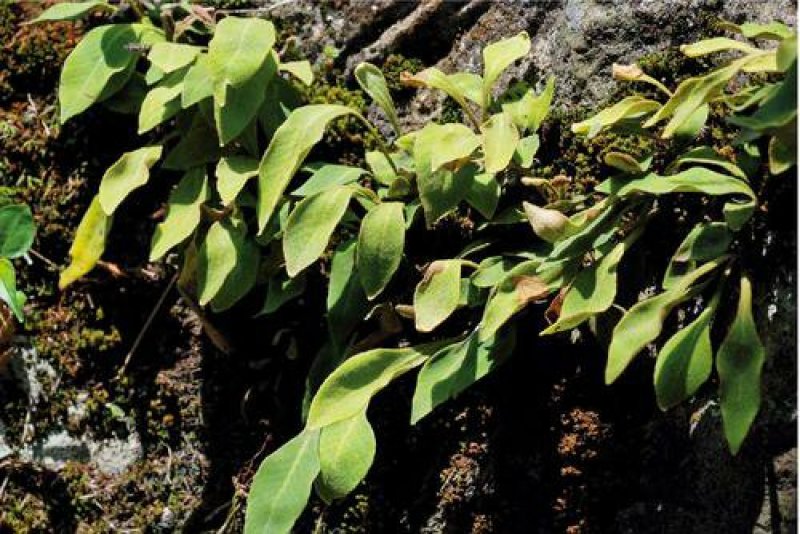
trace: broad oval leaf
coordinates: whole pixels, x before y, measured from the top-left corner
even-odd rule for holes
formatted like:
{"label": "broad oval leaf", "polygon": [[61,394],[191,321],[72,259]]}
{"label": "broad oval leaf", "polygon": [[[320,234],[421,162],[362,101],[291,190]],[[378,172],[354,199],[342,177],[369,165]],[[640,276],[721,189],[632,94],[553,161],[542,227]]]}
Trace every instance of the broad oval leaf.
{"label": "broad oval leaf", "polygon": [[423,141],[428,144],[427,150],[430,155],[430,171],[435,171],[446,164],[469,157],[480,144],[480,139],[473,131],[463,124],[444,124],[428,129]]}
{"label": "broad oval leaf", "polygon": [[499,202],[501,193],[501,187],[494,174],[487,173],[474,174],[469,182],[469,186],[465,194],[465,200],[481,214],[485,219],[490,220],[493,218]]}
{"label": "broad oval leaf", "polygon": [[160,83],[148,92],[142,101],[139,113],[139,120],[138,131],[140,135],[152,129],[167,120],[175,116],[181,109],[181,96],[184,84],[183,80],[185,72],[179,71],[169,75]]}
{"label": "broad oval leaf", "polygon": [[752,290],[750,281],[745,275],[740,278],[740,291],[737,312],[733,322],[717,353],[716,368],[719,375],[719,390],[724,432],[732,453],[737,454],[759,410],[761,399],[761,373],[765,360],[766,352],[756,329],[752,314]]}
{"label": "broad oval leaf", "polygon": [[24,255],[29,250],[33,243],[36,229],[32,213],[29,207],[23,204],[13,204],[0,207],[0,257],[13,259]]}
{"label": "broad oval leaf", "polygon": [[277,71],[277,63],[271,54],[275,38],[275,29],[271,22],[256,18],[227,17],[216,25],[214,35],[209,43],[207,67],[213,83],[214,113],[221,144],[226,144],[242,132],[245,128],[256,116],[265,96],[265,87]]}
{"label": "broad oval leaf", "polygon": [[459,303],[462,260],[436,260],[428,267],[423,278],[416,287],[414,294],[415,327],[419,332],[430,332],[447,319],[456,309]]}
{"label": "broad oval leaf", "polygon": [[666,410],[681,403],[695,393],[700,386],[706,382],[711,372],[713,356],[710,334],[710,325],[714,310],[709,306],[693,321],[674,334],[665,344],[657,356],[654,372],[654,383],[657,403],[662,410]]}
{"label": "broad oval leaf", "polygon": [[298,61],[281,62],[279,66],[280,70],[291,74],[305,85],[307,86],[311,86],[314,80],[314,76],[311,65],[307,60]]}
{"label": "broad oval leaf", "polygon": [[331,264],[331,270],[326,301],[329,332],[334,342],[340,345],[343,344],[368,312],[368,302],[360,278],[360,273],[356,267],[356,260],[357,244],[354,238],[339,245],[334,252]]}
{"label": "broad oval leaf", "polygon": [[196,168],[186,173],[170,195],[165,219],[157,226],[153,235],[151,244],[150,261],[158,260],[171,249],[192,235],[199,224],[201,219],[201,206],[209,198],[209,194],[205,172],[203,168]]}
{"label": "broad oval leaf", "polygon": [[232,306],[247,294],[255,285],[259,271],[260,253],[258,245],[246,235],[246,228],[241,224],[240,231],[233,233],[233,242],[236,253],[235,265],[216,294],[210,302],[212,310],[216,312],[224,311]]}
{"label": "broad oval leaf", "polygon": [[230,273],[235,269],[237,258],[237,252],[235,243],[237,230],[229,220],[214,222],[209,229],[197,254],[197,272],[198,300],[201,305],[205,305],[213,299],[225,282]]}
{"label": "broad oval leaf", "polygon": [[327,126],[332,120],[353,112],[350,108],[338,105],[310,105],[295,109],[276,131],[261,161],[259,168],[259,195],[257,210],[259,232],[263,230],[282,197],[289,182],[313,146],[320,141]]}
{"label": "broad oval leaf", "polygon": [[701,146],[693,149],[683,154],[676,159],[673,165],[677,168],[689,164],[696,164],[707,165],[717,167],[726,171],[730,174],[747,181],[747,177],[743,170],[737,165],[719,155],[715,150],[707,146]]}
{"label": "broad oval leaf", "polygon": [[286,262],[286,269],[290,277],[293,277],[317,260],[325,250],[336,227],[346,211],[354,190],[348,186],[343,186],[338,188],[313,195],[304,199],[297,204],[290,214],[286,226],[283,239],[283,249]]}
{"label": "broad oval leaf", "polygon": [[564,237],[570,226],[569,218],[560,211],[541,207],[528,202],[523,202],[523,209],[528,220],[535,234],[548,243],[555,243]]}
{"label": "broad oval leaf", "polygon": [[486,171],[490,173],[496,173],[505,169],[511,161],[520,140],[519,133],[510,114],[504,112],[493,115],[481,128],[483,149],[484,153]]}
{"label": "broad oval leaf", "polygon": [[512,115],[515,124],[522,130],[532,132],[537,130],[549,112],[555,91],[555,78],[551,76],[548,79],[545,88],[541,94],[535,95],[531,88],[518,100],[514,102],[503,104],[502,109]]}
{"label": "broad oval leaf", "polygon": [[497,80],[504,70],[517,60],[527,55],[530,51],[531,45],[529,35],[525,32],[520,32],[516,36],[493,43],[485,47],[482,53],[484,66],[483,83],[483,108],[488,110],[492,88]]}
{"label": "broad oval leaf", "polygon": [[83,17],[91,12],[97,10],[114,11],[117,9],[104,0],[92,0],[80,2],[62,2],[51,6],[29,23],[38,23],[48,21],[59,21],[74,20]]}
{"label": "broad oval leaf", "polygon": [[307,422],[307,429],[321,428],[352,417],[365,411],[372,397],[397,377],[420,365],[441,347],[443,343],[431,343],[417,346],[393,349],[379,348],[354,355],[341,364],[321,385],[310,406]]}
{"label": "broad oval leaf", "polygon": [[133,190],[147,183],[150,175],[150,168],[160,159],[162,152],[162,146],[148,146],[124,154],[106,171],[100,184],[98,198],[100,206],[107,215],[112,215],[118,206],[128,195]]}
{"label": "broad oval leaf", "polygon": [[390,94],[382,71],[374,65],[367,63],[360,63],[355,69],[354,73],[357,81],[361,87],[383,111],[386,115],[392,127],[398,135],[401,131],[396,110]]}
{"label": "broad oval leaf", "polygon": [[184,109],[213,96],[214,86],[210,71],[208,54],[201,54],[197,58],[193,65],[189,68],[184,79],[183,90],[181,97],[181,104]]}
{"label": "broad oval leaf", "polygon": [[384,202],[377,205],[369,211],[362,221],[358,236],[357,263],[359,278],[368,298],[371,300],[378,296],[389,282],[400,264],[403,254],[405,238],[405,223],[402,202]]}
{"label": "broad oval leaf", "polygon": [[128,49],[127,44],[143,42],[152,43],[163,40],[163,33],[150,26],[138,24],[114,24],[96,27],[86,34],[67,58],[61,71],[59,87],[60,119],[62,123],[86,110],[93,104],[111,96],[124,86],[132,73],[137,59],[137,53]]}
{"label": "broad oval leaf", "polygon": [[248,495],[244,530],[245,534],[289,534],[295,522],[304,509],[309,498],[314,480],[320,472],[320,466],[318,453],[320,434],[318,429],[306,429],[269,456],[262,462],[255,475]]}
{"label": "broad oval leaf", "polygon": [[675,283],[687,272],[696,266],[696,262],[712,260],[726,253],[733,239],[733,235],[726,223],[701,223],[695,226],[687,235],[672,257],[663,278],[662,285],[665,289],[669,289]]}
{"label": "broad oval leaf", "polygon": [[373,462],[376,450],[376,442],[374,433],[365,412],[361,412],[349,418],[332,424],[321,429],[320,435],[319,452],[320,472],[317,484],[318,490],[326,500],[340,499],[351,493],[366,475]]}
{"label": "broad oval leaf", "polygon": [[105,248],[106,239],[111,228],[112,218],[105,213],[100,204],[99,197],[95,196],[83,217],[78,227],[69,252],[71,263],[59,276],[59,288],[63,289],[90,271],[100,259]]}

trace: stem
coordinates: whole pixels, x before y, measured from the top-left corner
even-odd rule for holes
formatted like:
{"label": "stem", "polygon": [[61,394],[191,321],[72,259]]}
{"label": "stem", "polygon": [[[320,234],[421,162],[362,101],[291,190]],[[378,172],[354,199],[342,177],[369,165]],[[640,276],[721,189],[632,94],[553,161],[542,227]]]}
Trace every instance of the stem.
{"label": "stem", "polygon": [[383,153],[386,157],[395,175],[399,174],[394,162],[391,157],[388,145],[384,141],[383,137],[375,126],[367,119],[359,113],[354,111],[354,115],[358,118],[373,136],[377,139],[379,147],[379,151]]}
{"label": "stem", "polygon": [[657,88],[663,92],[670,98],[674,95],[664,84],[648,75],[644,75],[638,80],[644,82],[649,83]]}

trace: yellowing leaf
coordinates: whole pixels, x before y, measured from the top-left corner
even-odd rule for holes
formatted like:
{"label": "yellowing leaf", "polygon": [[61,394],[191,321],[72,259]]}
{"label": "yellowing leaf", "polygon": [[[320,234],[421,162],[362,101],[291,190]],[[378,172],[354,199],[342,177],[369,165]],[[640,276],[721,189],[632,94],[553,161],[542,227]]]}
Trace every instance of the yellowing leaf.
{"label": "yellowing leaf", "polygon": [[118,206],[128,195],[133,190],[147,183],[150,173],[150,168],[161,158],[162,146],[148,146],[124,154],[104,173],[99,189],[98,200],[106,215],[112,215]]}
{"label": "yellowing leaf", "polygon": [[360,281],[369,299],[374,299],[387,285],[400,264],[402,258],[405,239],[405,223],[403,211],[403,204],[399,202],[383,202],[371,209],[363,219],[358,237],[357,262]]}
{"label": "yellowing leaf", "polygon": [[765,360],[766,352],[757,332],[752,314],[752,290],[750,281],[745,275],[740,278],[740,293],[736,316],[717,354],[716,366],[720,381],[719,390],[724,432],[732,453],[737,454],[759,410],[761,399],[761,373]]}
{"label": "yellowing leaf", "polygon": [[266,458],[261,464],[253,479],[247,501],[244,534],[289,534],[295,522],[304,509],[311,492],[312,485],[320,470],[318,451],[320,435],[320,430],[305,430]]}
{"label": "yellowing leaf", "polygon": [[72,244],[69,253],[71,261],[68,267],[60,274],[59,283],[59,288],[63,289],[90,271],[101,257],[104,251],[106,239],[111,228],[112,218],[106,215],[100,205],[99,197],[95,196],[80,223],[78,227]]}
{"label": "yellowing leaf", "polygon": [[513,119],[508,113],[500,113],[492,116],[481,128],[486,172],[495,173],[502,171],[507,167],[513,156],[520,139],[518,130],[514,124]]}
{"label": "yellowing leaf", "polygon": [[281,62],[279,66],[280,70],[287,72],[291,74],[307,86],[310,86],[313,82],[314,75],[310,63],[306,60],[301,61]]}
{"label": "yellowing leaf", "polygon": [[374,459],[376,448],[375,436],[365,412],[361,412],[348,419],[342,420],[325,427],[321,430],[319,448],[320,473],[317,487],[322,496],[329,501],[342,498],[350,493],[366,475]]}
{"label": "yellowing leaf", "polygon": [[201,216],[201,206],[209,197],[206,177],[203,168],[196,168],[186,173],[170,195],[165,219],[157,226],[152,238],[150,257],[150,262],[159,259],[171,249],[193,234],[200,222]]}
{"label": "yellowing leaf", "polygon": [[513,37],[493,43],[485,47],[482,53],[484,66],[483,83],[483,108],[487,109],[489,105],[492,88],[497,80],[504,70],[517,60],[527,55],[530,51],[531,45],[529,36],[526,32],[522,32]]}
{"label": "yellowing leaf", "polygon": [[446,164],[469,157],[480,144],[480,139],[469,128],[462,124],[445,124],[431,129],[424,138],[425,142],[429,144],[428,149],[430,156],[430,170],[435,171]]}
{"label": "yellowing leaf", "polygon": [[282,197],[289,182],[310,150],[322,137],[325,129],[330,121],[353,112],[348,107],[337,105],[309,105],[294,110],[275,133],[261,161],[259,168],[259,194],[257,210],[259,232],[263,230]]}
{"label": "yellowing leaf", "polygon": [[571,128],[574,133],[592,138],[604,129],[612,127],[625,120],[641,120],[645,117],[661,107],[659,102],[636,96],[631,96],[625,98],[619,102],[608,108],[604,109],[590,118],[578,123],[573,124]]}
{"label": "yellowing leaf", "polygon": [[570,225],[569,218],[559,211],[540,207],[528,202],[523,202],[523,209],[528,220],[536,235],[548,243],[554,243],[564,237]]}
{"label": "yellowing leaf", "polygon": [[439,260],[434,262],[428,267],[423,278],[416,287],[414,297],[415,324],[418,331],[423,332],[430,332],[445,320],[455,311],[459,303],[462,260]]}
{"label": "yellowing leaf", "polygon": [[690,44],[680,46],[681,52],[686,56],[694,58],[722,51],[734,50],[741,51],[748,53],[759,52],[758,49],[744,42],[724,37],[715,37],[706,39]]}
{"label": "yellowing leaf", "polygon": [[286,270],[290,277],[295,276],[318,259],[325,250],[332,234],[348,207],[353,191],[350,186],[342,186],[337,188],[310,196],[299,202],[292,211],[287,221],[283,241],[283,249],[286,262]]}

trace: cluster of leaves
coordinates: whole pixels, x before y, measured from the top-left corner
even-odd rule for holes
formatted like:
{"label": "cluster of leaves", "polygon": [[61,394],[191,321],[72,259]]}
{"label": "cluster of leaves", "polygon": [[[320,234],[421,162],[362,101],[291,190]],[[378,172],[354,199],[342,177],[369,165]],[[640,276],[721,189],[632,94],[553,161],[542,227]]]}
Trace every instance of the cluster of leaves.
{"label": "cluster of leaves", "polygon": [[[742,133],[734,160],[723,158],[708,147],[691,147],[660,176],[650,171],[651,158],[611,151],[604,162],[620,172],[587,194],[569,194],[562,180],[529,177],[539,145],[538,131],[555,93],[552,78],[540,94],[527,87],[497,97],[496,83],[505,69],[531,51],[526,33],[486,46],[482,73],[444,73],[433,67],[403,79],[407,86],[442,90],[463,112],[464,122],[430,123],[415,131],[403,130],[383,73],[370,63],[355,69],[356,81],[384,113],[395,134],[386,140],[355,109],[326,103],[303,106],[289,76],[310,84],[313,72],[307,62],[283,62],[275,51],[275,31],[267,20],[228,17],[217,22],[207,9],[177,6],[165,19],[140,8],[138,22],[123,22],[92,29],[65,62],[59,92],[62,121],[98,103],[120,112],[136,114],[146,146],[125,154],[109,168],[72,244],[70,265],[61,275],[62,288],[89,272],[100,258],[117,208],[153,175],[176,181],[164,219],[153,234],[151,260],[176,252],[182,265],[178,284],[185,296],[215,311],[226,310],[257,289],[266,295],[261,313],[274,313],[305,290],[307,274],[332,249],[327,295],[327,340],[311,367],[303,406],[304,430],[265,460],[254,478],[246,514],[247,532],[289,532],[313,489],[327,502],[345,496],[367,475],[377,447],[367,411],[371,398],[399,376],[420,367],[412,405],[412,424],[496,368],[514,350],[514,316],[530,304],[549,301],[547,335],[570,330],[616,310],[617,270],[627,251],[638,241],[665,194],[695,194],[724,202],[686,236],[666,270],[662,292],[632,305],[613,331],[606,376],[609,384],[660,334],[665,317],[683,303],[711,295],[702,313],[663,345],[656,364],[655,383],[659,405],[666,409],[691,396],[710,376],[714,359],[710,332],[720,306],[738,288],[738,310],[716,354],[725,431],[733,452],[739,448],[758,410],[760,370],[765,356],[751,317],[751,283],[737,260],[737,237],[753,215],[758,200],[747,180],[763,152],[774,175],[794,165],[796,39],[783,25],[734,27],[747,37],[780,41],[778,48],[764,49],[734,39],[714,38],[684,47],[689,56],[732,50],[744,53],[717,70],[682,82],[674,93],[633,65],[614,69],[618,78],[652,84],[666,95],[665,102],[633,95],[573,127],[574,133],[590,136],[609,129],[636,136],[653,136],[656,125],[669,119],[659,136],[688,146],[705,124],[711,105],[723,104]],[[413,269],[407,239],[413,232],[432,233],[447,217],[466,212],[477,222],[473,240],[458,256],[438,258],[424,267],[410,299],[391,283]],[[322,163],[302,165],[333,121],[354,116],[378,139],[379,150],[365,152],[366,168]],[[494,227],[530,224],[536,237],[524,251],[490,236]],[[534,188],[545,201],[500,209],[504,190],[520,183]],[[109,5],[98,1],[55,5],[40,20],[74,18]],[[412,321],[420,344],[374,349],[403,328],[403,320]],[[741,72],[759,74],[754,83],[732,94],[725,90]],[[372,316],[379,319],[381,331],[359,339],[359,325]],[[741,280],[728,292],[734,272]],[[151,20],[171,21],[159,29]]]}

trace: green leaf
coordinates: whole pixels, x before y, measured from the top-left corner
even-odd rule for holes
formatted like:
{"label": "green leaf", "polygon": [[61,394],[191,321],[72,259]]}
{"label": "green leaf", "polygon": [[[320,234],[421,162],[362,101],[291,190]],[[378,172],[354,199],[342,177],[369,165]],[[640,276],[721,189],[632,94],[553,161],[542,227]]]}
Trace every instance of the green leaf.
{"label": "green leaf", "polygon": [[242,132],[257,114],[265,95],[265,87],[277,71],[277,63],[271,53],[275,38],[275,29],[271,22],[256,18],[227,17],[217,24],[208,49],[208,68],[213,85],[214,113],[221,144],[226,144]]}
{"label": "green leaf", "polygon": [[461,167],[456,174],[445,168],[431,172],[435,142],[439,137],[439,130],[443,127],[435,123],[428,123],[416,136],[414,147],[414,155],[417,174],[417,184],[427,226],[431,227],[440,217],[456,207],[463,198],[471,183],[464,177],[474,175],[474,165],[470,164]]}
{"label": "green leaf", "polygon": [[719,155],[712,147],[702,146],[693,149],[679,156],[672,165],[676,168],[690,164],[696,164],[712,166],[725,170],[730,174],[747,181],[747,176],[740,167]]}
{"label": "green leaf", "polygon": [[35,237],[36,228],[30,208],[23,204],[11,204],[0,207],[0,258],[16,258],[26,254],[32,245]]}
{"label": "green leaf", "polygon": [[253,133],[255,129],[254,122],[258,119],[259,112],[266,97],[265,87],[269,85],[274,78],[277,71],[277,62],[271,54],[264,63],[243,86],[224,85],[220,91],[215,84],[214,95],[214,118],[221,146],[225,145],[245,132],[248,126],[253,126]]}
{"label": "green leaf", "polygon": [[540,145],[540,141],[538,135],[534,134],[520,139],[515,149],[513,159],[517,164],[526,169],[531,167]]}
{"label": "green leaf", "polygon": [[494,174],[488,173],[475,174],[469,182],[469,186],[465,194],[465,200],[472,206],[487,220],[491,220],[495,212],[500,199],[501,191],[501,187]]}
{"label": "green leaf", "polygon": [[162,152],[162,146],[148,146],[123,154],[105,173],[100,184],[98,197],[100,205],[107,215],[112,215],[121,202],[135,189],[147,183],[150,175],[150,168],[160,159]]}
{"label": "green leaf", "polygon": [[546,272],[540,272],[541,260],[529,260],[516,265],[503,279],[497,286],[485,308],[479,328],[479,337],[481,341],[485,341],[495,336],[502,326],[506,324],[511,317],[531,303],[545,298],[562,284],[560,278],[565,270],[563,266],[557,266]]}
{"label": "green leaf", "polygon": [[496,173],[505,169],[511,160],[520,140],[519,134],[511,116],[507,113],[499,113],[490,117],[486,123],[481,126],[482,140],[486,171],[490,173]]}
{"label": "green leaf", "polygon": [[280,70],[291,74],[307,86],[311,86],[313,82],[314,77],[311,65],[308,61],[303,60],[301,61],[281,62],[279,66]]}
{"label": "green leaf", "polygon": [[662,285],[665,289],[669,289],[687,272],[694,269],[698,261],[707,261],[715,259],[727,252],[729,246],[733,239],[733,235],[726,223],[698,223],[687,235],[672,257],[664,276]]}
{"label": "green leaf", "polygon": [[441,404],[455,397],[499,366],[510,356],[515,344],[515,334],[514,329],[492,337],[483,342],[479,341],[477,332],[473,332],[463,341],[446,346],[425,362],[418,375],[412,403],[411,424],[415,424]]}
{"label": "green leaf", "polygon": [[328,312],[329,333],[337,345],[344,343],[351,333],[361,322],[368,311],[368,303],[356,264],[356,252],[357,246],[355,238],[340,244],[336,249],[333,254],[326,304]]}
{"label": "green leaf", "polygon": [[187,172],[170,195],[165,219],[157,226],[152,238],[150,257],[150,261],[155,261],[161,258],[171,249],[192,235],[199,224],[201,219],[201,206],[210,197],[204,168],[196,168]]}
{"label": "green leaf", "polygon": [[[466,98],[476,96],[472,93],[473,83],[476,77],[457,77],[457,75],[447,75],[434,67],[430,67],[420,72],[411,77],[410,81],[432,88],[440,90],[444,92],[458,103],[463,108],[467,108]],[[482,104],[481,99],[477,103]],[[477,97],[481,96],[479,91]],[[482,81],[480,77],[476,79]]]}
{"label": "green leaf", "polygon": [[343,498],[353,491],[360,481],[364,479],[373,462],[376,450],[375,435],[364,410],[348,419],[342,420],[321,429],[319,448],[320,474],[318,480],[318,488],[320,493],[325,496],[327,501]]}
{"label": "green leaf", "polygon": [[327,247],[333,232],[346,211],[354,190],[348,186],[343,186],[307,197],[298,203],[288,218],[283,240],[283,248],[287,272],[292,278],[313,263],[320,257]]}
{"label": "green leaf", "polygon": [[641,174],[647,171],[652,161],[652,155],[640,160],[638,160],[632,156],[626,153],[611,151],[604,154],[604,163],[621,171],[628,174]]}
{"label": "green leaf", "polygon": [[215,297],[236,265],[237,259],[236,243],[237,239],[237,230],[229,220],[214,222],[209,229],[197,255],[197,272],[198,298],[200,305],[205,305]]}
{"label": "green leaf", "polygon": [[430,128],[424,136],[424,142],[428,143],[427,151],[430,155],[430,171],[435,171],[446,164],[469,157],[480,144],[480,139],[469,128],[462,124],[445,124]]}
{"label": "green leaf", "polygon": [[712,308],[708,306],[696,319],[673,335],[665,344],[657,356],[654,372],[654,381],[657,403],[663,411],[679,404],[694,394],[701,385],[706,382],[711,372],[713,355],[710,334],[710,323],[714,313]]}
{"label": "green leaf", "polygon": [[49,21],[59,21],[74,20],[83,17],[96,10],[113,12],[117,9],[106,2],[105,0],[90,0],[92,1],[74,2],[62,2],[51,6],[30,22],[31,24]]}
{"label": "green leaf", "polygon": [[289,534],[295,522],[306,506],[314,480],[320,472],[319,453],[320,430],[316,429],[306,429],[269,456],[262,462],[253,479],[247,501],[244,534]]}
{"label": "green leaf", "polygon": [[566,331],[576,327],[588,319],[609,309],[613,303],[617,293],[617,268],[626,250],[626,243],[619,243],[607,254],[591,266],[582,270],[571,284],[564,298],[558,320],[543,331],[540,335],[548,335],[553,333]]}
{"label": "green leaf", "polygon": [[62,123],[86,110],[93,104],[109,97],[121,89],[126,84],[132,73],[138,56],[126,46],[132,43],[163,41],[163,34],[152,27],[139,24],[114,24],[97,27],[87,33],[67,58],[61,72],[59,87],[60,119]]}
{"label": "green leaf", "polygon": [[457,72],[447,76],[448,85],[464,98],[471,101],[480,106],[482,103],[482,94],[483,78],[479,75],[468,72]]}
{"label": "green leaf", "polygon": [[266,315],[276,312],[286,303],[299,296],[305,291],[306,283],[306,277],[302,275],[293,278],[289,278],[282,270],[270,278],[268,282],[267,293],[265,301],[257,316]]}
{"label": "green leaf", "polygon": [[698,280],[721,265],[724,262],[720,259],[707,263],[685,276],[670,289],[662,293],[638,302],[628,310],[613,330],[605,376],[606,384],[611,384],[617,379],[641,350],[656,339],[662,330],[663,322],[674,307],[692,297],[696,292],[692,286]]}
{"label": "green leaf", "polygon": [[355,183],[362,176],[368,172],[366,170],[356,167],[341,165],[324,164],[315,169],[311,176],[300,186],[290,193],[294,196],[309,196],[340,186]]}
{"label": "green leaf", "polygon": [[390,186],[398,177],[388,157],[380,151],[370,151],[365,153],[365,160],[372,174],[377,182],[383,185]]}
{"label": "green leaf", "polygon": [[360,86],[383,111],[386,115],[393,129],[397,134],[401,133],[397,113],[383,74],[379,68],[369,63],[361,63],[356,67],[354,72],[356,79]]}
{"label": "green leaf", "polygon": [[214,92],[214,85],[210,70],[208,54],[202,54],[197,57],[195,62],[188,70],[184,79],[183,90],[181,98],[181,105],[185,109],[205,99],[213,96]]}
{"label": "green leaf", "polygon": [[377,205],[368,212],[362,221],[358,236],[357,265],[360,281],[370,301],[380,294],[389,282],[400,264],[403,254],[405,239],[405,223],[403,211],[403,204],[399,202],[384,202]]}
{"label": "green leaf", "polygon": [[726,29],[740,33],[747,38],[752,39],[761,39],[780,40],[787,39],[793,36],[794,32],[791,28],[780,22],[774,21],[774,22],[762,24],[760,23],[745,23],[738,25],[727,22],[723,23]]}
{"label": "green leaf", "polygon": [[189,65],[200,55],[201,51],[200,47],[170,42],[161,42],[153,45],[148,54],[148,60],[165,74],[169,74]]}
{"label": "green leaf", "polygon": [[239,194],[245,186],[249,179],[258,175],[258,167],[259,163],[257,159],[245,156],[232,156],[228,157],[223,157],[219,162],[216,168],[217,188],[222,203],[227,206],[234,202]]}
{"label": "green leaf", "polygon": [[138,131],[140,135],[152,129],[167,120],[175,116],[181,109],[181,96],[184,84],[184,71],[178,71],[169,75],[160,83],[147,93],[141,104],[138,121]]}
{"label": "green leaf", "polygon": [[188,170],[199,165],[215,161],[220,158],[220,150],[215,130],[203,116],[202,113],[196,113],[187,132],[182,135],[179,142],[165,157],[162,168],[172,170]]}
{"label": "green leaf", "polygon": [[614,126],[624,120],[641,120],[645,117],[661,107],[660,103],[656,101],[647,99],[637,96],[631,96],[625,98],[612,106],[603,110],[591,117],[581,122],[573,124],[571,128],[573,133],[580,135],[585,135],[591,139],[603,130]]}
{"label": "green leaf", "polygon": [[531,45],[529,35],[525,32],[520,32],[516,36],[493,43],[485,47],[482,53],[484,66],[482,95],[483,99],[483,108],[488,110],[492,89],[495,83],[504,70],[517,60],[527,55],[530,51]]}
{"label": "green leaf", "polygon": [[380,348],[356,354],[340,365],[321,385],[310,406],[307,422],[307,429],[322,428],[365,412],[371,398],[397,377],[420,365],[441,347],[442,343],[432,343],[418,346],[392,349]]}
{"label": "green leaf", "polygon": [[448,318],[456,309],[459,303],[462,260],[437,260],[430,264],[426,271],[422,280],[417,284],[414,294],[415,325],[417,330],[421,332],[429,332],[433,330]]}
{"label": "green leaf", "polygon": [[23,307],[25,299],[23,295],[17,290],[16,283],[16,276],[13,264],[9,259],[2,257],[0,260],[0,301],[5,303],[20,323],[24,321]]}
{"label": "green leaf", "polygon": [[745,275],[740,278],[740,293],[736,316],[717,353],[716,366],[719,377],[719,390],[724,432],[732,453],[737,454],[759,410],[761,399],[761,373],[765,360],[766,352],[756,329],[752,314],[752,294],[751,283]]}
{"label": "green leaf", "polygon": [[747,43],[724,37],[715,37],[706,39],[690,44],[683,45],[679,48],[683,54],[692,58],[698,57],[718,52],[733,50],[749,53],[759,52],[759,49]]}
{"label": "green leaf", "polygon": [[474,271],[471,277],[471,283],[477,287],[482,288],[488,288],[493,287],[500,283],[519,262],[512,259],[501,256],[492,256],[481,261],[478,268]]}
{"label": "green leaf", "polygon": [[554,95],[555,85],[555,78],[551,76],[548,79],[544,90],[540,95],[535,95],[533,91],[529,89],[520,99],[515,102],[503,104],[502,109],[513,117],[514,123],[522,130],[526,130],[532,132],[537,130],[549,112]]}
{"label": "green leaf", "polygon": [[220,312],[230,308],[248,293],[256,284],[260,260],[260,253],[258,245],[246,235],[246,229],[242,223],[236,232],[232,234],[235,251],[235,265],[224,281],[222,285],[210,302],[213,311]]}
{"label": "green leaf", "polygon": [[93,269],[104,251],[107,236],[111,228],[112,218],[106,215],[100,204],[99,196],[95,196],[77,228],[75,236],[69,252],[71,261],[68,267],[59,276],[59,288],[63,289]]}
{"label": "green leaf", "polygon": [[259,168],[259,196],[257,210],[259,232],[262,231],[282,197],[289,182],[313,146],[320,141],[329,122],[344,115],[354,113],[350,108],[338,105],[310,105],[295,109],[276,131],[261,161]]}

